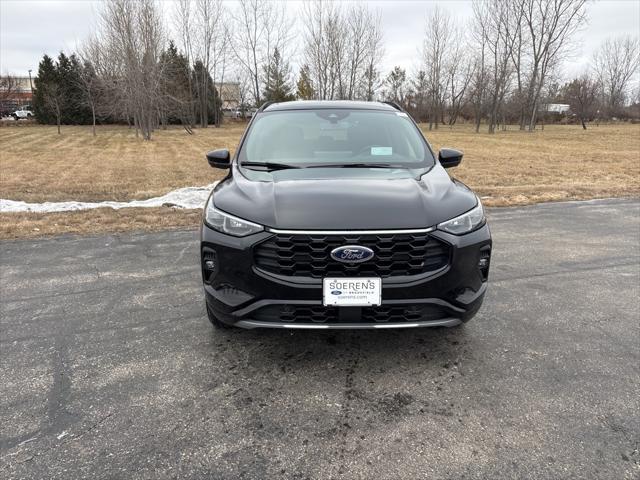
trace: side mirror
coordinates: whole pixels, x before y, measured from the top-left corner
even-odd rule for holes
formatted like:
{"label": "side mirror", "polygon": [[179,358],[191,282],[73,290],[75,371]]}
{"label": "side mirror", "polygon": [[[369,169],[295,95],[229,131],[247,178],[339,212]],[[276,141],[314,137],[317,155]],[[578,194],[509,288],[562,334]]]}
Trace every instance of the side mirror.
{"label": "side mirror", "polygon": [[439,152],[439,160],[441,164],[444,168],[449,168],[458,166],[461,162],[463,157],[463,153],[457,150],[448,148],[442,148]]}
{"label": "side mirror", "polygon": [[217,150],[211,151],[206,154],[207,160],[210,166],[214,168],[227,169],[230,167],[230,154],[229,150],[225,149],[219,149]]}

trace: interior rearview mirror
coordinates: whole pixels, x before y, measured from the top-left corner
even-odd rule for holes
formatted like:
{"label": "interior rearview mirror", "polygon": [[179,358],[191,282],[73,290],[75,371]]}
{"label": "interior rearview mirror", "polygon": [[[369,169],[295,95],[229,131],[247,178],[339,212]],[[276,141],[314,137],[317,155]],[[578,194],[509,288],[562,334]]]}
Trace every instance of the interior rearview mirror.
{"label": "interior rearview mirror", "polygon": [[439,152],[439,160],[441,164],[444,168],[449,168],[458,166],[461,162],[463,157],[463,153],[457,150],[448,148],[442,148]]}
{"label": "interior rearview mirror", "polygon": [[207,160],[210,166],[214,168],[227,169],[230,167],[230,154],[229,150],[225,149],[219,149],[217,150],[211,151],[206,154]]}

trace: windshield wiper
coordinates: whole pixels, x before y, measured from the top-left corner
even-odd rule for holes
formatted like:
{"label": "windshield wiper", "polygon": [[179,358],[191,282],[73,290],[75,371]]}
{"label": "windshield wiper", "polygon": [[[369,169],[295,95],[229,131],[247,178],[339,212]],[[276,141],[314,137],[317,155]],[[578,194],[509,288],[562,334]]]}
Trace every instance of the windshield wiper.
{"label": "windshield wiper", "polygon": [[287,164],[274,162],[262,162],[248,161],[244,161],[240,163],[240,167],[263,167],[267,170],[275,170],[294,169],[303,168],[303,167],[296,165]]}
{"label": "windshield wiper", "polygon": [[291,169],[316,168],[407,168],[400,164],[377,163],[373,162],[369,163],[342,163],[338,164],[328,163],[319,163],[299,164],[297,165],[274,162],[245,161],[240,163],[240,166],[249,168],[250,167],[263,167],[267,171]]}
{"label": "windshield wiper", "polygon": [[378,163],[347,163],[343,164],[311,164],[305,168],[400,168],[401,166],[396,164]]}

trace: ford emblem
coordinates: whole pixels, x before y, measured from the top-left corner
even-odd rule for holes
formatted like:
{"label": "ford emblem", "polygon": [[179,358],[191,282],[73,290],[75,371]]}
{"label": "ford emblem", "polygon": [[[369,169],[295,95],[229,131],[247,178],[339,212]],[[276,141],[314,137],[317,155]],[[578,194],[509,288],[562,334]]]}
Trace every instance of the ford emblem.
{"label": "ford emblem", "polygon": [[345,263],[361,263],[369,260],[373,258],[374,254],[373,250],[367,247],[356,245],[346,245],[333,249],[330,254],[333,259]]}

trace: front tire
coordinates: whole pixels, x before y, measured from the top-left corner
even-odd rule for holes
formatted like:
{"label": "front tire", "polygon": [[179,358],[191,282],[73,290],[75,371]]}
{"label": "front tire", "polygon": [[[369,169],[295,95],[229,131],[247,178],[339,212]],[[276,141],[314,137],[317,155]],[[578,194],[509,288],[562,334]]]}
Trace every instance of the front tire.
{"label": "front tire", "polygon": [[206,304],[206,309],[208,318],[211,324],[217,329],[227,329],[231,328],[230,326],[222,322],[218,319],[210,308],[208,304]]}

